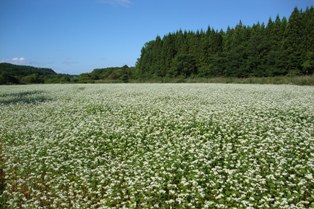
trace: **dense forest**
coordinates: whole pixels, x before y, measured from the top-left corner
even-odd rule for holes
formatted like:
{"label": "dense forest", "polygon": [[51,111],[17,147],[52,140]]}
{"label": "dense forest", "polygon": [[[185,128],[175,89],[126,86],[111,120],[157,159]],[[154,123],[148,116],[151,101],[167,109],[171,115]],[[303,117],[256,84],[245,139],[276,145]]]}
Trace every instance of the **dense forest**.
{"label": "dense forest", "polygon": [[290,83],[308,85],[314,85],[314,7],[302,11],[296,7],[288,19],[277,16],[275,20],[270,18],[267,24],[263,23],[257,23],[251,26],[243,25],[241,21],[233,28],[228,27],[226,31],[222,30],[218,31],[210,27],[205,31],[178,31],[168,34],[163,37],[157,36],[155,40],[147,42],[142,49],[135,67],[126,66],[95,69],[91,72],[78,75],[57,74],[52,69],[21,66],[5,63],[0,63],[0,84],[56,83],[84,83],[117,82],[185,82],[193,80],[193,82],[234,82],[257,83]]}
{"label": "dense forest", "polygon": [[312,6],[304,11],[295,8],[288,20],[277,16],[275,20],[270,18],[267,24],[261,23],[257,23],[252,26],[244,26],[241,21],[235,28],[229,28],[225,31],[222,30],[218,31],[208,27],[207,31],[184,31],[180,30],[174,33],[170,33],[162,38],[158,35],[155,40],[146,43],[141,51],[141,55],[137,62],[136,67],[135,76],[140,79],[161,78],[171,78],[180,77],[184,78],[193,77],[236,77],[240,78],[251,77],[261,77],[295,75],[309,75],[314,73],[314,10]]}

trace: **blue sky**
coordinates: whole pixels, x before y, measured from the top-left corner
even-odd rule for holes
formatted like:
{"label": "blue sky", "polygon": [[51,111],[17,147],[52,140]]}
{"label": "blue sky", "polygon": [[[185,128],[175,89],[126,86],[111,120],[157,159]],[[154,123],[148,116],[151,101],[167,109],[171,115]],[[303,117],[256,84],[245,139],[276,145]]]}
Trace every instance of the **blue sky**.
{"label": "blue sky", "polygon": [[206,30],[209,25],[216,29],[225,29],[229,26],[234,27],[241,19],[244,25],[251,25],[258,21],[267,23],[269,17],[275,18],[277,14],[288,17],[296,6],[303,9],[314,4],[314,0],[0,0],[0,62],[10,62],[10,63],[52,68],[59,73],[78,74],[91,71],[95,68],[127,65],[134,66],[144,44],[153,39],[158,35],[162,36],[170,32],[174,32],[180,29],[185,30],[194,30],[201,29]]}

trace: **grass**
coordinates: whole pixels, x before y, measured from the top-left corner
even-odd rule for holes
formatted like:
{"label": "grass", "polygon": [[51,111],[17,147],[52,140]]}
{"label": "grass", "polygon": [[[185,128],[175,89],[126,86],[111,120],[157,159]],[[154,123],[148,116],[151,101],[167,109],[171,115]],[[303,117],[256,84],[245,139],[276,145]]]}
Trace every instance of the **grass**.
{"label": "grass", "polygon": [[[314,75],[310,75],[312,76],[287,76],[265,77],[251,77],[245,78],[227,77],[223,77],[201,78],[166,78],[162,79],[158,78],[153,79],[135,80],[130,80],[130,83],[227,83],[250,84],[282,84],[301,85],[305,85],[314,86]],[[109,81],[105,81],[104,83],[110,83]]]}
{"label": "grass", "polygon": [[[132,79],[127,80],[130,83],[226,83],[249,84],[282,84],[299,85],[303,85],[314,86],[314,75],[307,76],[287,76],[265,77],[250,77],[246,78],[226,77],[199,78],[196,77],[192,78],[158,78]],[[94,81],[89,81],[92,83],[124,83],[120,80],[96,80]]]}

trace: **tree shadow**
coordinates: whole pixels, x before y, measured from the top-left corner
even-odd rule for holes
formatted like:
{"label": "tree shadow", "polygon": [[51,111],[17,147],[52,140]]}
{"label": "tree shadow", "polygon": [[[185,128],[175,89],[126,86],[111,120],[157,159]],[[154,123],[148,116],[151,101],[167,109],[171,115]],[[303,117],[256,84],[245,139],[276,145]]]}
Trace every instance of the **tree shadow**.
{"label": "tree shadow", "polygon": [[53,100],[43,95],[44,91],[24,91],[24,92],[2,94],[0,94],[0,105],[4,105],[21,104],[35,104],[45,102]]}

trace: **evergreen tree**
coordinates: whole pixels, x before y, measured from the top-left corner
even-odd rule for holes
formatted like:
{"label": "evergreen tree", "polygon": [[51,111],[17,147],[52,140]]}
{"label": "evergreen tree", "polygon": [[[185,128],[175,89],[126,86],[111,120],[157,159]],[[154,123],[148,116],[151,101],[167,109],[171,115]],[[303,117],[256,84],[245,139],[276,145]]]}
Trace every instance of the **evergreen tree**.
{"label": "evergreen tree", "polygon": [[303,43],[304,27],[302,19],[303,14],[302,14],[298,8],[295,8],[290,17],[288,23],[285,35],[284,48],[284,52],[283,52],[286,57],[287,61],[287,70],[290,71],[296,71],[300,72],[301,70],[301,63],[302,65],[301,56],[302,55],[301,51],[304,46],[302,45]]}
{"label": "evergreen tree", "polygon": [[176,57],[173,68],[175,69],[176,75],[177,76],[183,76],[186,78],[192,75],[197,73],[197,64],[196,59],[193,55],[189,55],[187,54],[185,55],[180,55]]}
{"label": "evergreen tree", "polygon": [[302,73],[305,74],[309,74],[307,75],[314,73],[314,24],[314,9],[312,6],[311,8],[307,8],[304,15],[304,25],[303,46],[304,47],[302,51]]}
{"label": "evergreen tree", "polygon": [[233,28],[228,27],[226,31],[216,31],[210,27],[205,31],[201,30],[196,32],[180,30],[174,33],[170,33],[162,38],[158,36],[156,39],[145,44],[141,51],[141,55],[136,65],[136,74],[140,77],[144,78],[153,77],[174,77],[179,76],[188,77],[192,75],[196,75],[200,77],[225,76],[237,77],[262,76],[274,76],[292,74],[312,74],[314,70],[314,11],[312,7],[303,12],[296,8],[294,9],[288,21],[285,17],[281,19],[278,15],[274,21],[270,18],[266,26],[264,23],[258,23],[251,26],[244,26],[241,21]]}

